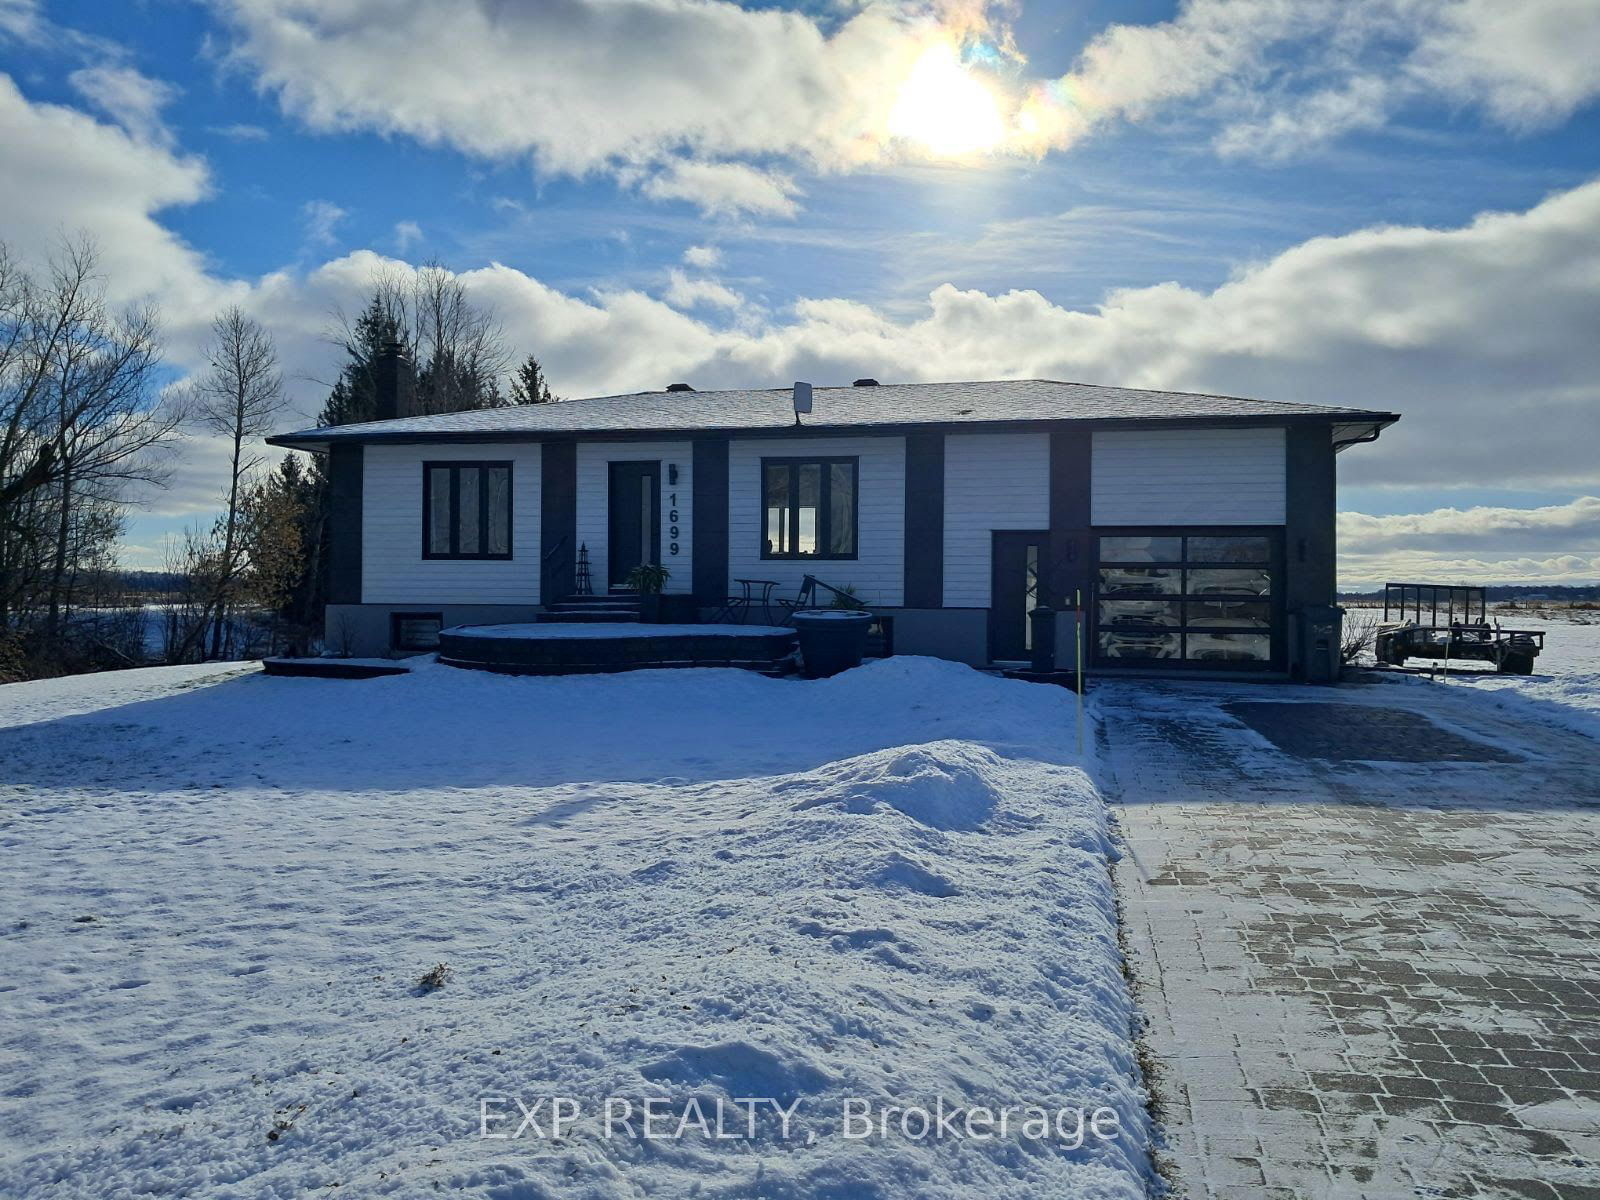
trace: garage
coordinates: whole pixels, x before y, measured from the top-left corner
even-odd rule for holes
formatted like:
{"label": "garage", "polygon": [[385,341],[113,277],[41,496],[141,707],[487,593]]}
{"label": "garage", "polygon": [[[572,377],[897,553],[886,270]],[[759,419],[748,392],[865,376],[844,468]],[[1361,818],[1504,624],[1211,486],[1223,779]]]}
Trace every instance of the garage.
{"label": "garage", "polygon": [[1095,665],[1106,667],[1152,665],[1206,669],[1282,670],[1284,658],[1281,528],[1239,528],[1148,527],[1097,531],[1092,643]]}

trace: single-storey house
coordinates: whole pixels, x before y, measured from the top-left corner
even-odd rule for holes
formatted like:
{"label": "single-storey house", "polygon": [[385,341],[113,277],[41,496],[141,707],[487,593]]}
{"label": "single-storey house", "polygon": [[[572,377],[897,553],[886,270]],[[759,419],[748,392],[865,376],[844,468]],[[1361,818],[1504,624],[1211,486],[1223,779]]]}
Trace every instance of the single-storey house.
{"label": "single-storey house", "polygon": [[747,585],[793,597],[807,575],[852,591],[892,626],[893,650],[986,665],[1030,659],[1034,607],[1058,610],[1057,663],[1071,667],[1078,648],[1075,602],[1082,602],[1084,654],[1093,670],[1234,671],[1296,678],[1305,671],[1300,617],[1335,599],[1335,456],[1346,447],[1375,439],[1395,413],[1039,380],[816,387],[810,412],[797,413],[792,389],[697,391],[687,388],[437,415],[410,415],[409,363],[395,346],[375,371],[383,420],[279,435],[271,443],[327,455],[332,487],[329,642],[353,654],[376,655],[425,647],[441,625],[523,622],[580,587],[581,572],[596,593],[620,586],[639,563],[661,563],[675,611],[709,619]]}

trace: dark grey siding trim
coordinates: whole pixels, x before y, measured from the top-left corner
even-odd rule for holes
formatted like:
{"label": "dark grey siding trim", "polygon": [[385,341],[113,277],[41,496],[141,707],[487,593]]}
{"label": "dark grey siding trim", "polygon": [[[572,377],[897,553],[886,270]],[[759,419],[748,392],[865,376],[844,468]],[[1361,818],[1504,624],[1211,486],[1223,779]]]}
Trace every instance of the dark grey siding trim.
{"label": "dark grey siding trim", "polygon": [[544,441],[541,446],[540,601],[547,604],[572,591],[575,585],[576,531],[577,445],[570,441]]}
{"label": "dark grey siding trim", "polygon": [[945,464],[945,439],[943,433],[916,433],[906,437],[905,481],[904,606],[911,608],[934,609],[942,607]]}
{"label": "dark grey siding trim", "polygon": [[329,550],[328,603],[357,604],[362,603],[362,543],[364,448],[359,444],[333,446],[329,456]]}
{"label": "dark grey siding trim", "polygon": [[1049,474],[1050,594],[1045,598],[1048,604],[1059,609],[1071,606],[1075,591],[1080,591],[1085,605],[1089,602],[1093,551],[1090,545],[1092,437],[1089,429],[1079,428],[1054,428],[1050,435]]}
{"label": "dark grey siding trim", "polygon": [[1337,553],[1336,524],[1336,459],[1327,431],[1311,427],[1290,427],[1287,432],[1286,451],[1285,602],[1287,610],[1292,613],[1308,605],[1327,605],[1335,602]]}
{"label": "dark grey siding trim", "polygon": [[729,443],[726,437],[700,437],[693,440],[692,590],[697,604],[706,607],[721,605],[729,596]]}

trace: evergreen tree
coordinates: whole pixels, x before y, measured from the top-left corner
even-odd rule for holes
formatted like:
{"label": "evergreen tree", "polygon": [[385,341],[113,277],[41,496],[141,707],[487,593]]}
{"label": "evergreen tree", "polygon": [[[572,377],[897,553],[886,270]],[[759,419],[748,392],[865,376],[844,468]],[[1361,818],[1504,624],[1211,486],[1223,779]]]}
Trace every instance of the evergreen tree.
{"label": "evergreen tree", "polygon": [[518,405],[539,404],[556,402],[558,398],[551,391],[541,365],[535,356],[530,354],[511,377],[511,403]]}
{"label": "evergreen tree", "polygon": [[398,341],[410,349],[399,321],[381,296],[376,295],[350,328],[345,344],[347,359],[317,420],[319,427],[358,423],[375,419],[377,413],[373,365],[387,343]]}

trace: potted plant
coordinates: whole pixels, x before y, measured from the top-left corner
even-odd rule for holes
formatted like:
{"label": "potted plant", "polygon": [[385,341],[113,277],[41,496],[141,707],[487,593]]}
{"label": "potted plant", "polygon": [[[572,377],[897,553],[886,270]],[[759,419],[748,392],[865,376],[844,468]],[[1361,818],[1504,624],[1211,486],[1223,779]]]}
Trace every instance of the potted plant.
{"label": "potted plant", "polygon": [[798,635],[804,673],[811,679],[831,676],[860,665],[865,653],[868,632],[876,617],[864,608],[852,587],[835,589],[830,607],[796,610],[791,617]]}
{"label": "potted plant", "polygon": [[653,563],[642,563],[632,569],[626,578],[625,585],[638,595],[641,622],[649,623],[659,623],[661,610],[661,594],[670,576],[670,570],[662,565]]}

